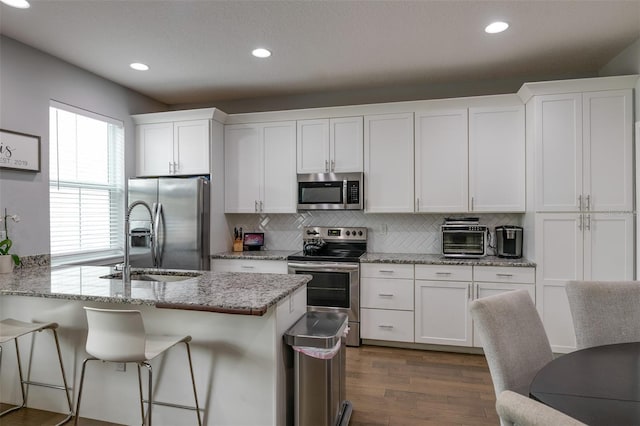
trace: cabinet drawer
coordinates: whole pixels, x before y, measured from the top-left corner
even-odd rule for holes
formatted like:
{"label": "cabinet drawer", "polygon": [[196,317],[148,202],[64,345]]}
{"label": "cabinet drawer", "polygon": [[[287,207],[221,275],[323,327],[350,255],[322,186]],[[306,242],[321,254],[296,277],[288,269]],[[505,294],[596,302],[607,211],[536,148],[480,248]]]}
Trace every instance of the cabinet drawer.
{"label": "cabinet drawer", "polygon": [[414,342],[414,315],[413,311],[400,311],[390,310],[368,309],[361,309],[361,337],[364,339],[370,339],[391,341],[410,342]]}
{"label": "cabinet drawer", "polygon": [[361,264],[361,277],[382,278],[398,278],[413,279],[414,275],[414,264],[397,264],[375,263],[370,264]]}
{"label": "cabinet drawer", "polygon": [[363,278],[361,280],[361,307],[366,308],[392,309],[413,311],[414,307],[414,284],[413,280],[407,279],[364,278]]}
{"label": "cabinet drawer", "polygon": [[471,266],[455,265],[415,265],[415,278],[425,280],[441,280],[464,281],[471,281],[473,275]]}
{"label": "cabinet drawer", "polygon": [[261,273],[273,273],[288,274],[287,261],[269,260],[260,260],[248,259],[244,260],[240,259],[213,259],[211,265],[212,272],[238,272]]}
{"label": "cabinet drawer", "polygon": [[516,283],[535,283],[535,268],[529,267],[502,267],[480,266],[474,266],[474,282],[493,282]]}

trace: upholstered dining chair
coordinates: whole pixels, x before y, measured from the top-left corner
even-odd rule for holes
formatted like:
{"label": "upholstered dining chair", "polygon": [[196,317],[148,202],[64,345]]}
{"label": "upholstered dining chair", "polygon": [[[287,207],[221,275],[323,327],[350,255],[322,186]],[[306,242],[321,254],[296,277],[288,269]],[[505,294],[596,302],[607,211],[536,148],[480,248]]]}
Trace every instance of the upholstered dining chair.
{"label": "upholstered dining chair", "polygon": [[[540,369],[553,359],[551,348],[541,320],[527,290],[521,289],[474,300],[470,305],[470,311],[484,350],[497,398],[505,389],[527,396],[531,382]],[[506,425],[511,424],[501,419],[501,424]]]}
{"label": "upholstered dining chair", "polygon": [[573,321],[578,349],[610,344],[640,341],[640,281],[569,281],[565,288]]}
{"label": "upholstered dining chair", "polygon": [[519,426],[586,426],[585,424],[553,408],[512,391],[507,390],[498,395],[496,403],[496,409],[501,419],[511,424]]}

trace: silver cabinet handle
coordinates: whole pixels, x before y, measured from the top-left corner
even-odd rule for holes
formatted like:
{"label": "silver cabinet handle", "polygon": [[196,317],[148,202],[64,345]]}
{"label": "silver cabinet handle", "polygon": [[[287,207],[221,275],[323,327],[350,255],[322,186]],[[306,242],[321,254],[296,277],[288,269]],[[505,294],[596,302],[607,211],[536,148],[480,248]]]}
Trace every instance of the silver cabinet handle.
{"label": "silver cabinet handle", "polygon": [[436,272],[436,275],[441,275],[448,276],[452,274],[451,272]]}
{"label": "silver cabinet handle", "polygon": [[578,226],[579,230],[582,230],[583,228],[583,216],[584,215],[580,214]]}
{"label": "silver cabinet handle", "polygon": [[261,199],[259,203],[260,207],[260,212],[263,212],[263,202]]}
{"label": "silver cabinet handle", "polygon": [[513,274],[501,273],[496,273],[496,276],[501,277],[513,277]]}
{"label": "silver cabinet handle", "polygon": [[420,210],[420,200],[418,197],[416,200],[416,211],[419,212]]}
{"label": "silver cabinet handle", "polygon": [[471,209],[469,210],[473,211],[474,209],[474,197],[472,197],[471,200]]}
{"label": "silver cabinet handle", "polygon": [[241,269],[255,269],[255,266],[247,265],[241,265],[241,267],[240,265]]}
{"label": "silver cabinet handle", "polygon": [[328,172],[329,170],[329,164],[328,160],[325,160],[325,172]]}
{"label": "silver cabinet handle", "polygon": [[591,223],[590,214],[587,214],[586,217],[585,230],[591,230]]}
{"label": "silver cabinet handle", "polygon": [[393,270],[379,270],[380,273],[392,273],[395,271]]}
{"label": "silver cabinet handle", "polygon": [[173,162],[169,162],[168,165],[169,163],[169,174],[173,174],[175,172],[172,170],[173,166]]}
{"label": "silver cabinet handle", "polygon": [[331,164],[330,171],[333,171],[331,172],[335,171],[335,161],[333,160],[331,160]]}
{"label": "silver cabinet handle", "polygon": [[583,210],[582,195],[579,195],[578,198],[578,210],[581,211]]}
{"label": "silver cabinet handle", "polygon": [[467,287],[468,299],[471,300],[472,298],[472,291],[471,284],[468,284]]}
{"label": "silver cabinet handle", "polygon": [[393,297],[394,295],[395,294],[383,293],[382,293],[377,294],[381,297]]}
{"label": "silver cabinet handle", "polygon": [[395,327],[392,325],[387,325],[381,324],[383,325],[378,325],[379,328],[388,329],[392,329]]}
{"label": "silver cabinet handle", "polygon": [[254,211],[257,212],[258,212],[258,201],[256,200],[254,200]]}
{"label": "silver cabinet handle", "polygon": [[590,197],[591,199],[590,195],[587,195],[586,198],[586,205],[585,210],[589,211],[590,209]]}
{"label": "silver cabinet handle", "polygon": [[179,172],[180,166],[179,168],[179,163],[175,162],[173,162],[173,164],[174,174]]}

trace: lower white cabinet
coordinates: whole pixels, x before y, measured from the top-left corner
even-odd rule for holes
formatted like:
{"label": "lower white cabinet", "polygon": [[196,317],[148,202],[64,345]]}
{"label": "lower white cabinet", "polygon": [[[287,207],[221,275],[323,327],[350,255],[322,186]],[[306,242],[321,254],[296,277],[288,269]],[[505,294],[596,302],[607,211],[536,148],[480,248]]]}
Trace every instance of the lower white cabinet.
{"label": "lower white cabinet", "polygon": [[413,286],[414,266],[406,264],[397,265],[391,264],[362,264],[361,269],[361,292],[360,296],[361,314],[361,338],[366,339],[405,342],[414,342],[413,319],[414,309]]}
{"label": "lower white cabinet", "polygon": [[287,274],[288,272],[287,261],[273,260],[238,259],[213,259],[211,263],[211,270],[215,272],[237,272],[260,273],[272,273]]}
{"label": "lower white cabinet", "polygon": [[415,265],[415,342],[456,346],[481,346],[469,312],[469,304],[472,300],[509,291],[525,288],[530,292],[532,298],[535,302],[535,267],[509,267],[438,265]]}

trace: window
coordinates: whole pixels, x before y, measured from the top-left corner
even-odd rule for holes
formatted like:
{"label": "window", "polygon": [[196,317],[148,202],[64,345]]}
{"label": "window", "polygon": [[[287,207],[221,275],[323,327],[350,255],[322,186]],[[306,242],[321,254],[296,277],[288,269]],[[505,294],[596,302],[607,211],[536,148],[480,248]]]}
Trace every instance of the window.
{"label": "window", "polygon": [[124,129],[122,123],[112,119],[52,101],[50,108],[50,224],[51,255],[54,263],[59,264],[99,259],[123,254],[124,178]]}

